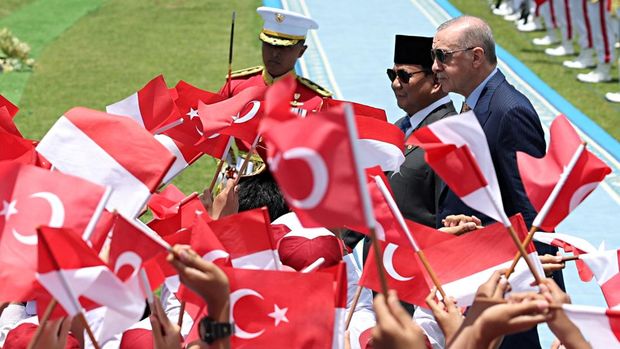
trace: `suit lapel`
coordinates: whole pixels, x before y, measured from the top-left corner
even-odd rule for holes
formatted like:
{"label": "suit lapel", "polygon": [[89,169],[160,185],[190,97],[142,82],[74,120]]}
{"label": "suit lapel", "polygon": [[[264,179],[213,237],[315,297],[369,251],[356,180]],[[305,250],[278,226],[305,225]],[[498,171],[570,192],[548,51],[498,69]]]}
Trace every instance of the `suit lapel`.
{"label": "suit lapel", "polygon": [[505,76],[498,70],[494,76],[488,81],[486,85],[483,89],[474,109],[474,112],[481,125],[484,126],[490,115],[489,111],[489,107],[491,99],[495,91],[500,84],[505,80]]}

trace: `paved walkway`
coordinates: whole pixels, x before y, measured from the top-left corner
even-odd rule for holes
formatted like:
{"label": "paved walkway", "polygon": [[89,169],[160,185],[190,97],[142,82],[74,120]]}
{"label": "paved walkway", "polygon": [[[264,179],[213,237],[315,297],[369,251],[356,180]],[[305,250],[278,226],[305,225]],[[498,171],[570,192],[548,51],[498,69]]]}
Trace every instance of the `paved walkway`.
{"label": "paved walkway", "polygon": [[[440,23],[460,13],[445,0],[392,0],[388,2],[376,0],[357,1],[353,0],[326,1],[322,0],[281,0],[282,7],[309,15],[319,22],[320,29],[311,33],[308,40],[308,49],[298,68],[303,74],[332,90],[337,98],[360,102],[385,109],[391,122],[397,119],[403,114],[397,106],[384,70],[393,65],[394,34],[401,34],[432,36]],[[614,171],[597,190],[589,197],[558,227],[558,231],[583,237],[596,246],[604,240],[608,249],[620,248],[620,237],[614,218],[620,211],[620,147],[618,142],[560,96],[506,51],[498,47],[499,67],[510,82],[529,97],[540,116],[546,133],[551,122],[556,115],[563,113],[577,126],[580,134],[588,143],[588,147],[612,167]],[[572,262],[565,271],[567,286],[574,303],[605,306],[600,290],[595,281],[584,283],[579,280]],[[541,333],[543,348],[549,348],[553,335],[544,328]]]}

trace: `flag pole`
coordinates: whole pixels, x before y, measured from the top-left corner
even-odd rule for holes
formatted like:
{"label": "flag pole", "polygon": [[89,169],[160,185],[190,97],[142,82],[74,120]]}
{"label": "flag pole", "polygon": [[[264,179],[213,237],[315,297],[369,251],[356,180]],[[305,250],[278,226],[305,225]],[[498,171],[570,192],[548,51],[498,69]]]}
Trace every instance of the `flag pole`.
{"label": "flag pole", "polygon": [[418,256],[436,288],[440,293],[444,300],[447,296],[442,287],[439,279],[427,259],[423,251],[419,247],[405,222],[403,217],[387,187],[380,176],[374,176],[375,182],[389,206],[392,213],[395,217],[401,228],[404,232],[412,247]]}
{"label": "flag pole", "polygon": [[[562,173],[558,181],[538,214],[534,220],[531,228],[522,244],[525,249],[531,242],[535,233],[545,220],[551,208],[555,202],[560,192],[564,186],[570,174],[573,170],[588,144],[586,142],[582,142],[573,155],[569,163]],[[507,279],[514,271],[520,257],[520,253],[516,254],[510,267],[505,274]]]}
{"label": "flag pole", "polygon": [[346,331],[349,327],[354,312],[362,292],[362,286],[358,284],[356,291],[354,295],[351,307],[348,312],[345,324],[345,329]]}
{"label": "flag pole", "polygon": [[364,169],[361,167],[359,159],[359,149],[357,149],[357,143],[358,135],[352,106],[347,103],[344,106],[345,119],[350,141],[354,163],[361,197],[365,221],[366,225],[369,229],[375,257],[375,261],[379,274],[382,293],[387,296],[387,292],[388,288],[385,273],[381,264],[382,259],[381,252],[376,235],[375,227],[376,223],[369,192],[366,183]]}
{"label": "flag pole", "polygon": [[82,235],[82,239],[88,243],[96,226],[111,195],[112,191],[112,187],[106,187],[105,191],[93,214]]}
{"label": "flag pole", "polygon": [[251,146],[251,147],[248,151],[239,171],[237,177],[235,178],[234,185],[235,186],[237,185],[241,177],[241,176],[245,171],[248,165],[250,159],[255,150],[260,139],[260,135],[257,135]]}
{"label": "flag pole", "polygon": [[232,17],[230,35],[229,51],[228,68],[227,84],[228,86],[228,96],[230,97],[232,93],[231,81],[232,79],[232,66],[233,52],[234,30],[235,20],[236,16],[236,12],[234,10],[232,13]]}
{"label": "flag pole", "polygon": [[210,184],[208,188],[210,193],[212,194],[216,183],[222,168],[225,161],[221,160],[223,159],[218,159],[218,163],[216,168],[215,173]]}
{"label": "flag pole", "polygon": [[27,349],[31,349],[35,348],[38,342],[42,332],[43,327],[48,320],[52,313],[57,303],[56,299],[52,299],[50,303],[48,305],[42,317],[39,322],[39,326],[38,326],[34,335],[29,343]]}

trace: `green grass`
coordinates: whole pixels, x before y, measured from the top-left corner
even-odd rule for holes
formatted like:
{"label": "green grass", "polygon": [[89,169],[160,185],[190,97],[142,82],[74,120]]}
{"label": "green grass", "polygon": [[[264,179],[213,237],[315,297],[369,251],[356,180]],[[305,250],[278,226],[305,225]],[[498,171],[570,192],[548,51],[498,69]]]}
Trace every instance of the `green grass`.
{"label": "green grass", "polygon": [[518,32],[512,22],[508,22],[498,16],[492,15],[486,1],[474,0],[451,0],[452,4],[465,14],[481,17],[489,23],[493,31],[497,43],[521,61],[550,86],[614,137],[620,140],[620,104],[608,103],[604,98],[605,93],[611,91],[616,92],[620,91],[620,85],[618,81],[618,70],[616,61],[612,70],[612,83],[587,84],[576,81],[576,73],[588,72],[564,68],[562,64],[564,57],[552,57],[544,54],[544,47],[534,46],[531,42],[533,38],[543,36],[545,32],[524,33]]}
{"label": "green grass", "polygon": [[[224,83],[228,64],[228,51],[231,14],[234,9],[237,13],[233,70],[260,64],[260,44],[257,37],[261,22],[255,11],[261,1],[165,0],[99,0],[97,6],[63,29],[62,35],[54,36],[55,40],[40,40],[32,34],[30,43],[26,31],[22,32],[23,40],[33,45],[37,64],[33,73],[16,73],[0,75],[0,92],[6,95],[5,90],[17,80],[24,79],[23,90],[18,104],[21,110],[15,120],[26,137],[40,139],[60,115],[74,106],[82,106],[105,111],[105,106],[128,96],[158,74],[163,74],[169,86],[174,86],[181,79],[204,89],[215,91]],[[200,191],[211,179],[215,161],[206,156],[173,181],[183,192]],[[32,5],[42,2],[51,7],[45,11],[32,12],[27,20],[33,23],[66,7],[67,1],[79,4],[82,0],[37,0]],[[9,20],[27,7],[23,7],[5,20]],[[20,22],[21,27],[28,26]]]}

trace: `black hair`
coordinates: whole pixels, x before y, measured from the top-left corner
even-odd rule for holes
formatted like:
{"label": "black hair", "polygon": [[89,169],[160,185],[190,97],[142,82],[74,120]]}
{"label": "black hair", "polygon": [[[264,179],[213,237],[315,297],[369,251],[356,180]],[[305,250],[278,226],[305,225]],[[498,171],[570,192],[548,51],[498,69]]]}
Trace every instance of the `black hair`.
{"label": "black hair", "polygon": [[251,176],[242,178],[238,184],[239,206],[239,212],[266,206],[272,221],[285,214],[290,211],[278,186],[270,171],[266,170],[261,173]]}

